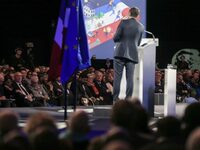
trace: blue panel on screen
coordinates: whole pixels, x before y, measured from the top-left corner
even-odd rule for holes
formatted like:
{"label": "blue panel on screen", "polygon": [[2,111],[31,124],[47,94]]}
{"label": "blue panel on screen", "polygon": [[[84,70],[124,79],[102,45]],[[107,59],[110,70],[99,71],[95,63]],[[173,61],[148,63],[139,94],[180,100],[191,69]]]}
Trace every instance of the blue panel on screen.
{"label": "blue panel on screen", "polygon": [[127,15],[130,7],[134,6],[138,7],[141,11],[141,21],[146,27],[146,0],[83,0],[83,5],[85,21],[88,39],[88,41],[90,49],[90,54],[91,56],[95,55],[97,59],[113,58],[114,44],[112,40],[114,34],[120,21],[120,19]]}

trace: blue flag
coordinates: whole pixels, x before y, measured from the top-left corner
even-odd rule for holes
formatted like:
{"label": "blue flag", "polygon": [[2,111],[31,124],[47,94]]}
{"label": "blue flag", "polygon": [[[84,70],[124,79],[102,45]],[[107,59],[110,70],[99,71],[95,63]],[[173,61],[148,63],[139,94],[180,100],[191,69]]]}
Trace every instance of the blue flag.
{"label": "blue flag", "polygon": [[66,83],[72,76],[75,72],[75,71],[89,67],[89,51],[87,38],[85,26],[83,13],[81,0],[68,0],[68,5],[70,9],[69,13],[67,32],[64,38],[65,39],[63,49],[64,49],[62,61],[61,78],[62,83]]}

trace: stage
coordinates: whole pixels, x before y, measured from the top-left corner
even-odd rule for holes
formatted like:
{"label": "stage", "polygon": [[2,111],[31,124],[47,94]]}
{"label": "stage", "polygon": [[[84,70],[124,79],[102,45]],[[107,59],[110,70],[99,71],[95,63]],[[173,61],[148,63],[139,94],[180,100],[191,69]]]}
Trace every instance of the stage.
{"label": "stage", "polygon": [[[97,131],[105,131],[109,129],[111,125],[110,122],[110,115],[112,107],[111,105],[105,105],[103,106],[87,106],[89,107],[83,106],[78,106],[77,105],[76,110],[83,110],[87,112],[89,116],[91,129]],[[19,114],[20,119],[19,124],[22,128],[25,124],[28,117],[37,112],[43,111],[49,114],[55,118],[57,125],[59,129],[64,129],[68,127],[65,123],[64,118],[64,108],[62,107],[39,107],[29,108],[25,107],[27,108],[8,108],[10,109]],[[156,120],[161,118],[164,117],[164,106],[162,105],[155,105],[154,110],[154,117],[150,119],[149,125],[153,128],[154,124]],[[183,116],[185,108],[188,104],[184,103],[177,103],[176,106],[176,115],[179,119]],[[67,109],[67,118],[69,118],[74,111],[73,107],[69,106]],[[7,108],[0,108],[0,110],[2,110],[7,109]]]}

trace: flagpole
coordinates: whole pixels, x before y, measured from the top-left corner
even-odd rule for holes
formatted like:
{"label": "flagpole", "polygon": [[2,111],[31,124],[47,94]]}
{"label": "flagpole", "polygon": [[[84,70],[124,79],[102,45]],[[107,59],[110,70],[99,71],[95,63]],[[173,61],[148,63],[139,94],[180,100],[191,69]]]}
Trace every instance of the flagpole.
{"label": "flagpole", "polygon": [[67,114],[67,82],[65,82],[64,87],[64,121],[66,121],[68,117]]}
{"label": "flagpole", "polygon": [[[73,109],[75,113],[76,110],[77,96],[77,74],[79,67],[79,66],[75,69],[74,76],[75,88],[75,92],[73,104]],[[76,10],[77,12],[77,28],[78,36],[76,40],[78,41],[78,47],[77,45],[79,51],[80,45],[79,47],[80,42],[79,39],[80,41],[79,36],[79,0],[77,0]]]}
{"label": "flagpole", "polygon": [[74,76],[75,89],[74,93],[75,92],[73,103],[73,109],[75,113],[76,109],[77,97],[77,77],[78,67],[75,71]]}

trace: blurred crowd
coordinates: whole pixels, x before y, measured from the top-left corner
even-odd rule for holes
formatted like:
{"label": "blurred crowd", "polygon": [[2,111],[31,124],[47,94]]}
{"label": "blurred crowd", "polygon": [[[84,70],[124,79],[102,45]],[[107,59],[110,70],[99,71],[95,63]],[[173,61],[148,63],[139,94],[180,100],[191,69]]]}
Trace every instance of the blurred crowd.
{"label": "blurred crowd", "polygon": [[199,118],[200,110],[200,103],[193,103],[187,106],[183,115],[179,118],[172,116],[168,116],[158,119],[152,121],[138,99],[134,98],[135,99],[120,100],[116,101],[111,110],[110,116],[109,117],[110,127],[103,132],[98,134],[94,134],[96,130],[93,130],[93,126],[90,122],[92,118],[83,110],[78,110],[72,113],[66,122],[66,128],[59,129],[55,119],[49,114],[45,112],[38,112],[29,116],[26,121],[24,126],[19,126],[20,117],[13,110],[3,109],[0,112],[0,149],[3,150],[58,150],[185,150],[199,150],[200,146],[200,116]]}
{"label": "blurred crowd", "polygon": [[[196,102],[200,100],[200,81],[199,79],[200,75],[200,71],[197,69],[183,69],[179,70],[178,68],[177,72],[176,87],[176,101],[178,102],[191,103]],[[155,89],[155,93],[164,93],[164,72],[165,71],[157,69],[155,75],[155,85],[156,85]]]}

